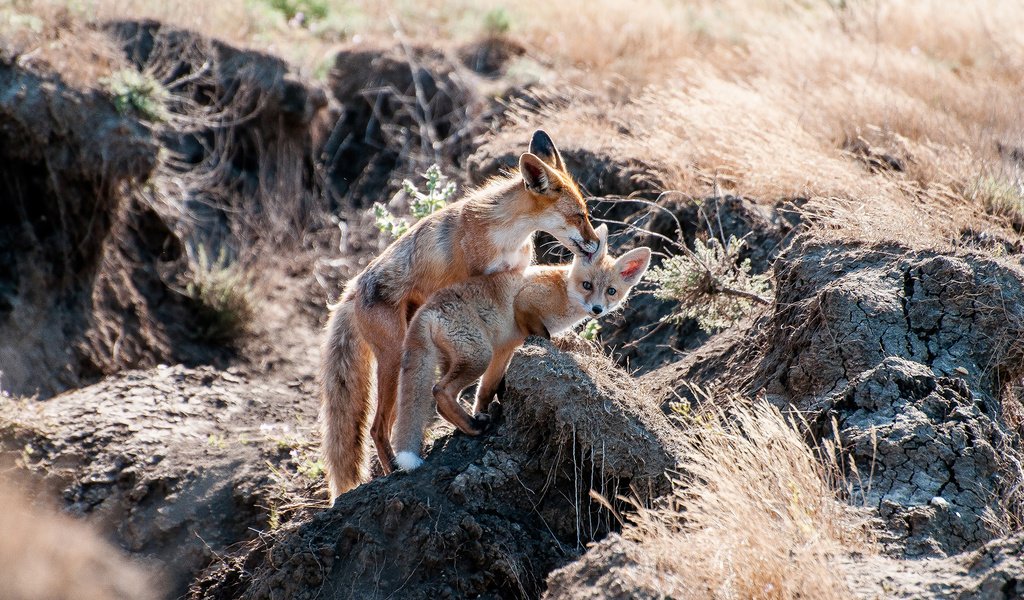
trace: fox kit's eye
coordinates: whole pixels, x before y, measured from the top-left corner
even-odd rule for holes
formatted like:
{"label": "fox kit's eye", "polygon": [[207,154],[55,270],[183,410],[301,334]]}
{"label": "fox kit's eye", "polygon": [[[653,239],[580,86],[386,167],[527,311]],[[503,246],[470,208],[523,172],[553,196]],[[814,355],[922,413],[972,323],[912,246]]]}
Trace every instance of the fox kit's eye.
{"label": "fox kit's eye", "polygon": [[616,288],[612,287],[608,287],[606,291],[609,296],[614,296],[617,292]]}
{"label": "fox kit's eye", "polygon": [[593,289],[593,284],[589,281],[583,281],[582,286],[585,290],[589,291]]}

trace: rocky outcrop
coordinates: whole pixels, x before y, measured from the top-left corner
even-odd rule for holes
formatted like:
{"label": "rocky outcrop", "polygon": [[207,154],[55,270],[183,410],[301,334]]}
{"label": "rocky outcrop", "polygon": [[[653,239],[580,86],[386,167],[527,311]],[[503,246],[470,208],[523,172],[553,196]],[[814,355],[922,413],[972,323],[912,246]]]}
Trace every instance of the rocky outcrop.
{"label": "rocky outcrop", "polygon": [[[146,125],[118,114],[110,101],[99,93],[69,88],[55,75],[40,74],[9,63],[0,64],[0,340],[0,388],[11,393],[48,395],[79,383],[89,364],[102,361],[96,348],[81,343],[98,315],[93,289],[108,260],[105,251],[114,233],[123,224],[122,212],[126,207],[125,188],[145,182],[156,166],[158,146]],[[176,248],[157,232],[153,242],[159,249],[148,261],[173,258]]]}
{"label": "rocky outcrop", "polygon": [[290,451],[304,444],[313,447],[310,437],[316,405],[306,401],[312,392],[277,383],[253,383],[243,376],[208,368],[163,367],[144,371],[131,371],[42,402],[20,402],[0,396],[0,459],[40,478],[56,489],[67,513],[83,518],[137,557],[155,559],[165,571],[171,591],[182,594],[192,578],[218,554],[268,527],[283,481],[273,479],[274,468],[295,471],[297,459]]}

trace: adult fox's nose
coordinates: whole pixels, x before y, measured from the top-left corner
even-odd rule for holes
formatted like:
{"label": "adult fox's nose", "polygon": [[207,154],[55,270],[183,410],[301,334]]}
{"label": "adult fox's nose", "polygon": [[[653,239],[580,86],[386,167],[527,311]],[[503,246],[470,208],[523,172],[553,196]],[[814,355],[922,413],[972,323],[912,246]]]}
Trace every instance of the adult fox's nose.
{"label": "adult fox's nose", "polygon": [[599,305],[594,305],[592,308],[592,312],[596,315],[600,315],[603,311],[603,308]]}

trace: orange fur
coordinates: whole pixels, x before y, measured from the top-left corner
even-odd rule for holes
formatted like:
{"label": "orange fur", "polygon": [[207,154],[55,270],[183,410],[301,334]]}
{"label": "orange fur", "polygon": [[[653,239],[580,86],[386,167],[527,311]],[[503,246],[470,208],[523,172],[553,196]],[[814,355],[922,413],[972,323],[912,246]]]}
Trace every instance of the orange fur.
{"label": "orange fur", "polygon": [[[607,228],[603,225],[597,230],[601,243],[596,254],[587,258],[576,257],[571,265],[531,267],[522,275],[512,272],[474,278],[438,292],[418,311],[410,324],[405,344],[394,436],[397,464],[404,469],[414,469],[422,462],[419,456],[424,432],[432,416],[435,401],[438,413],[466,434],[480,435],[488,423],[487,408],[494,397],[514,351],[530,335],[550,335],[566,330],[590,315],[605,314],[619,307],[649,265],[650,249],[638,247],[616,260],[606,256]],[[460,393],[481,377],[472,417],[458,403]],[[434,374],[439,365],[442,369],[441,380],[433,386]]]}
{"label": "orange fur", "polygon": [[532,234],[538,230],[548,231],[575,253],[595,253],[599,245],[581,193],[564,170],[564,162],[546,134],[536,132],[529,151],[520,158],[520,175],[498,178],[466,198],[423,219],[390,246],[348,284],[340,302],[334,306],[327,325],[321,365],[323,452],[332,500],[364,480],[365,433],[374,385],[373,369],[376,362],[376,413],[370,432],[385,472],[391,472],[393,457],[390,441],[406,325],[418,307],[439,289],[482,274],[523,271],[532,260]]}

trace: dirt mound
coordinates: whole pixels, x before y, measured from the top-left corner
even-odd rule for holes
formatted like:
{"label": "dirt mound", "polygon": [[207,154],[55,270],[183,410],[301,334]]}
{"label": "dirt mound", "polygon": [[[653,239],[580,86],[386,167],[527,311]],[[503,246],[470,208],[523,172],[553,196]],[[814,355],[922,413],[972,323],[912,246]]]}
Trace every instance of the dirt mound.
{"label": "dirt mound", "polygon": [[[852,557],[840,555],[834,558],[845,575],[852,597],[868,599],[886,598],[911,599],[934,598],[965,600],[1017,599],[1024,596],[1024,580],[1020,577],[1024,570],[1024,535],[1018,534],[994,540],[976,550],[945,558],[913,559],[896,559],[880,555]],[[617,534],[613,534],[591,547],[583,558],[553,572],[549,577],[545,599],[581,600],[660,599],[665,597],[660,585],[664,575],[643,558],[643,544],[626,540]]]}
{"label": "dirt mound", "polygon": [[616,527],[613,517],[588,495],[592,488],[613,499],[618,492],[650,497],[669,489],[665,471],[675,466],[673,431],[656,406],[632,387],[629,378],[602,357],[567,354],[536,340],[517,354],[509,370],[502,416],[494,430],[477,440],[458,434],[437,438],[422,469],[375,480],[339,498],[334,507],[277,534],[249,545],[245,553],[208,572],[193,590],[194,598],[355,597],[400,593],[403,597],[538,596],[547,572],[579,555],[587,541],[600,538]]}
{"label": "dirt mound", "polygon": [[547,599],[578,600],[658,600],[665,597],[664,592],[658,588],[659,574],[647,562],[639,559],[638,554],[645,552],[642,545],[622,538],[619,534],[613,533],[599,543],[592,545],[581,559],[551,573],[547,582],[548,589],[543,597]]}
{"label": "dirt mound", "polygon": [[128,372],[42,402],[1,399],[3,417],[0,421],[0,449],[3,457],[57,489],[66,512],[86,519],[134,555],[156,559],[166,570],[172,588],[182,592],[197,571],[208,564],[214,555],[270,526],[283,482],[272,477],[274,468],[295,470],[295,462],[304,459],[292,449],[315,455],[309,434],[316,416],[311,386],[250,382],[244,377],[206,367],[195,369],[177,367]]}
{"label": "dirt mound", "polygon": [[154,366],[160,362],[221,364],[232,352],[201,339],[195,303],[182,292],[184,279],[202,249],[209,258],[233,260],[240,250],[262,243],[292,244],[326,213],[314,170],[316,150],[326,137],[331,111],[325,89],[298,78],[286,63],[268,55],[238,50],[225,44],[151,21],[110,23],[105,30],[118,41],[130,63],[163,82],[168,92],[164,122],[143,121],[141,115],[119,113],[106,93],[66,86],[57,74],[33,72],[9,62],[0,66],[0,263],[0,388],[16,395],[51,395],[125,368]]}
{"label": "dirt mound", "polygon": [[[67,87],[55,75],[42,75],[5,63],[0,65],[0,201],[0,321],[2,389],[18,394],[50,394],[79,384],[83,378],[106,370],[112,366],[136,363],[146,356],[172,354],[159,332],[150,330],[151,314],[167,302],[166,290],[145,296],[139,289],[153,285],[159,265],[176,260],[181,250],[172,235],[144,209],[129,215],[127,190],[147,180],[156,165],[158,146],[147,126],[118,114],[109,100],[97,93]],[[123,249],[144,254],[136,264],[141,277],[132,277],[120,268]]]}
{"label": "dirt mound", "polygon": [[[977,255],[950,256],[891,247],[839,249],[831,245],[809,243],[798,246],[778,272],[778,307],[767,333],[773,342],[758,371],[769,395],[806,413],[822,415],[822,434],[836,434],[850,447],[860,472],[872,481],[864,483],[867,502],[876,506],[909,555],[958,552],[991,540],[1020,507],[1013,491],[1022,479],[1019,444],[1006,422],[1001,397],[1006,386],[1020,377],[1023,366],[1020,342],[1024,333],[1024,272],[1018,266]],[[839,431],[831,432],[824,421],[835,417]]]}
{"label": "dirt mound", "polygon": [[494,35],[465,45],[458,49],[457,53],[464,66],[481,75],[489,77],[497,77],[506,73],[509,63],[519,57],[524,56],[527,52],[525,47],[513,39],[499,35]]}
{"label": "dirt mound", "polygon": [[882,556],[865,557],[859,560],[844,559],[851,587],[857,597],[869,599],[881,597],[899,599],[935,598],[965,600],[1013,600],[1024,597],[1024,534],[1016,534],[989,542],[977,550],[946,558],[913,560],[898,560]]}
{"label": "dirt mound", "polygon": [[925,365],[890,356],[877,367],[859,375],[843,392],[829,399],[825,406],[812,409],[824,418],[837,418],[838,434],[861,472],[854,496],[877,508],[888,525],[881,539],[910,556],[953,554],[994,538],[1012,516],[1014,497],[1007,497],[1024,475],[1020,468],[1021,455],[1012,436],[991,405],[972,395],[965,378],[938,377]]}

